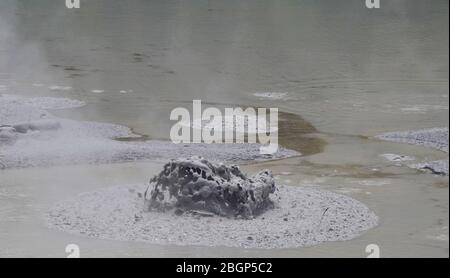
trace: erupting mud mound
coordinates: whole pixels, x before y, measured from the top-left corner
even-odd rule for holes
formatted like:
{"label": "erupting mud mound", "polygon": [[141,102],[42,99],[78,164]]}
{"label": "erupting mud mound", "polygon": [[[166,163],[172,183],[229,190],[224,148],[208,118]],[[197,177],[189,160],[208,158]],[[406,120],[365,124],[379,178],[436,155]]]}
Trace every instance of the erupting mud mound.
{"label": "erupting mud mound", "polygon": [[267,170],[261,172],[251,178],[247,178],[240,170],[238,166],[215,165],[204,159],[200,158],[182,159],[174,160],[166,164],[162,172],[150,181],[150,185],[144,195],[147,209],[166,210],[176,208],[178,214],[194,210],[202,210],[223,216],[240,216],[248,220],[271,205],[269,197],[275,190],[275,183],[272,174]]}

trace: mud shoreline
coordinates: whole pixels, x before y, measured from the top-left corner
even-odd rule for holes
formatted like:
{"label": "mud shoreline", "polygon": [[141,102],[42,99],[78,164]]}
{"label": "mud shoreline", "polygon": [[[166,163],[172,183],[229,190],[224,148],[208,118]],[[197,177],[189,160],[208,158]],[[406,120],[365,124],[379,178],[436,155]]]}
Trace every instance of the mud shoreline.
{"label": "mud shoreline", "polygon": [[[425,147],[436,149],[448,154],[449,150],[449,128],[433,128],[431,129],[427,129],[414,131],[398,132],[391,132],[376,136],[379,139],[394,142],[401,143],[424,146]],[[445,160],[423,161],[423,162],[408,164],[409,167],[430,172],[434,174],[448,176],[449,174],[449,159]]]}

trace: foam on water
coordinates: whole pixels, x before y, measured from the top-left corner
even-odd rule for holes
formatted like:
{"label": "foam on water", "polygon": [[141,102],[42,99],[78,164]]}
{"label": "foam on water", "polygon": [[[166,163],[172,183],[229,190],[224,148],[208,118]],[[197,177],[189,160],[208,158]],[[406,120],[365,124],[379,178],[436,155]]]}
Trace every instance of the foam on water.
{"label": "foam on water", "polygon": [[398,162],[411,161],[415,160],[415,158],[410,156],[401,155],[395,154],[387,153],[385,154],[384,154],[379,155],[389,161],[394,162]]}
{"label": "foam on water", "polygon": [[288,93],[286,92],[256,92],[258,93],[254,93],[253,95],[260,98],[264,98],[278,100],[286,100],[288,96]]}
{"label": "foam on water", "polygon": [[449,108],[448,106],[440,105],[411,105],[407,106],[400,108],[401,111],[407,113],[427,113],[428,111],[439,110],[448,110]]}
{"label": "foam on water", "polygon": [[71,86],[65,86],[53,85],[49,87],[50,90],[55,91],[69,91],[73,89]]}
{"label": "foam on water", "polygon": [[95,89],[91,90],[91,92],[96,94],[100,94],[106,92],[103,90],[98,89]]}

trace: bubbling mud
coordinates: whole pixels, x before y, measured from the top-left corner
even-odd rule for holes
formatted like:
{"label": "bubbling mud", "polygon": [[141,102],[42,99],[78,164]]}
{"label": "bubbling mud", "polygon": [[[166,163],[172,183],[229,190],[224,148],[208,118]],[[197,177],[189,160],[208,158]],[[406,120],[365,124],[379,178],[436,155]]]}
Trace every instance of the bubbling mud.
{"label": "bubbling mud", "polygon": [[281,184],[271,197],[274,207],[251,219],[228,217],[193,212],[180,214],[163,212],[154,210],[146,211],[141,194],[147,189],[147,185],[123,185],[81,194],[70,200],[60,202],[47,213],[46,218],[50,227],[77,235],[101,239],[144,242],[154,244],[242,247],[247,248],[291,248],[315,245],[323,242],[349,240],[358,236],[365,231],[377,225],[378,217],[363,204],[353,198],[310,187],[285,186]]}

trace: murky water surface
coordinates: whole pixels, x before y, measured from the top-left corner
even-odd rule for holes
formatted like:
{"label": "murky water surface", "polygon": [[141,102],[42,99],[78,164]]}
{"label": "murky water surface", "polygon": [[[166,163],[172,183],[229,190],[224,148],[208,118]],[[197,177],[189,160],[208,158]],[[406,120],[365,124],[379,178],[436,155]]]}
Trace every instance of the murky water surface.
{"label": "murky water surface", "polygon": [[244,166],[250,173],[266,167],[274,171],[280,183],[295,185],[314,185],[351,196],[367,204],[380,218],[380,225],[353,241],[328,243],[310,248],[287,250],[253,250],[230,248],[159,246],[86,239],[47,229],[40,216],[53,203],[79,193],[114,185],[145,182],[160,169],[163,162],[27,169],[0,171],[0,256],[65,256],[64,249],[67,243],[79,243],[82,256],[365,256],[365,246],[373,242],[380,246],[382,256],[448,256],[448,178],[438,177],[395,165],[379,156],[384,153],[395,153],[429,160],[446,158],[447,154],[419,147],[374,140],[371,136],[389,131],[448,126],[448,77],[449,73],[448,36],[448,1],[384,1],[380,10],[366,10],[363,0],[341,1],[146,1],[142,0],[120,1],[103,0],[83,1],[80,10],[66,10],[63,0],[25,1],[6,0],[0,2],[0,93],[34,96],[60,96],[87,101],[85,108],[57,111],[58,116],[82,120],[109,122],[126,125],[149,138],[167,139],[171,125],[170,110],[177,107],[191,108],[193,99],[200,99],[208,106],[226,107],[245,106],[278,107],[283,113],[279,141],[285,146],[299,150],[307,156]]}

